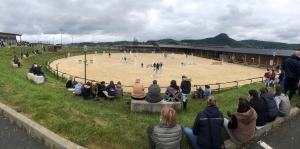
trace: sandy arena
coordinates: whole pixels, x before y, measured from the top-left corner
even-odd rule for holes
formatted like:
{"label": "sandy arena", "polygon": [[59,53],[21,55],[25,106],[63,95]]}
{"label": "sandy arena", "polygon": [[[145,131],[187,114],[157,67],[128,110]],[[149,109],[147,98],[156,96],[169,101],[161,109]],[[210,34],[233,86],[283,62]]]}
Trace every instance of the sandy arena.
{"label": "sandy arena", "polygon": [[[107,83],[112,80],[116,83],[121,80],[122,85],[131,86],[137,77],[141,78],[141,82],[146,88],[150,85],[154,79],[158,81],[158,84],[162,87],[167,87],[172,79],[176,80],[178,85],[180,85],[182,75],[186,75],[192,78],[192,85],[201,85],[228,82],[263,76],[265,69],[251,67],[228,63],[223,63],[223,65],[210,65],[210,59],[208,59],[192,56],[187,57],[182,54],[174,54],[174,58],[164,58],[162,53],[153,54],[135,53],[137,63],[135,66],[133,61],[128,60],[131,57],[129,53],[112,53],[110,59],[108,53],[96,55],[92,54],[87,55],[88,64],[86,67],[87,80],[105,81]],[[72,74],[79,77],[84,78],[84,63],[78,64],[76,60],[84,60],[84,55],[79,56],[72,56],[65,59],[60,59],[53,62],[49,65],[56,71],[56,64],[59,63],[58,67],[60,72],[64,72],[68,74]],[[156,64],[165,61],[162,67],[161,74],[157,73],[153,79],[149,77],[153,74],[153,67],[147,67],[147,65],[153,63],[153,60]],[[186,62],[192,62],[197,61],[197,65],[186,65],[183,67],[181,63],[186,59]],[[120,62],[120,57],[126,57],[127,61],[125,62]],[[125,91],[130,92],[131,88],[125,88]],[[89,62],[94,58],[94,64]],[[141,68],[141,63],[143,63],[145,67]],[[227,86],[234,86],[235,82],[231,84]],[[248,83],[251,81],[246,81],[243,83]],[[166,89],[162,89],[163,92]]]}

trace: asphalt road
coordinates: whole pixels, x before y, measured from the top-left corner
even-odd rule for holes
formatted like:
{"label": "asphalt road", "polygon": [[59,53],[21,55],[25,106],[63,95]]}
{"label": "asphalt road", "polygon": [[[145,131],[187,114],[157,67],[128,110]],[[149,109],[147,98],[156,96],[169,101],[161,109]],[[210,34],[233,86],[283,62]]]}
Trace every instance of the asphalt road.
{"label": "asphalt road", "polygon": [[277,149],[300,149],[300,116],[298,113],[298,115],[294,117],[291,121],[287,122],[280,127],[280,128],[268,133],[261,137],[253,144],[248,147],[245,148],[250,149],[272,149],[270,148]]}
{"label": "asphalt road", "polygon": [[46,146],[42,145],[39,141],[35,139],[31,136],[22,130],[17,126],[11,123],[7,120],[1,115],[0,118],[0,149],[48,149]]}

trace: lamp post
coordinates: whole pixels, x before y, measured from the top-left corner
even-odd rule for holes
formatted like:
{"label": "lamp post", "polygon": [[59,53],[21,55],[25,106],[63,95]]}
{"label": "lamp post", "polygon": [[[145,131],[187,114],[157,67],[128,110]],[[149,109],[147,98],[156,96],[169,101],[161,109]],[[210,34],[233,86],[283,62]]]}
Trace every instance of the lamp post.
{"label": "lamp post", "polygon": [[73,36],[72,38],[72,48],[73,46]]}
{"label": "lamp post", "polygon": [[87,47],[88,46],[84,45],[84,55],[85,53],[84,64],[85,76],[84,80],[85,82],[83,83],[86,83],[86,57]]}
{"label": "lamp post", "polygon": [[62,44],[62,29],[60,29],[61,33],[61,46]]}
{"label": "lamp post", "polygon": [[58,67],[59,63],[57,63],[56,65],[57,77],[57,81],[58,79]]}
{"label": "lamp post", "polygon": [[273,52],[273,56],[272,69],[273,69],[274,65],[273,67],[274,63],[274,60],[276,52]]}
{"label": "lamp post", "polygon": [[93,48],[94,46],[94,35],[92,35],[93,37]]}

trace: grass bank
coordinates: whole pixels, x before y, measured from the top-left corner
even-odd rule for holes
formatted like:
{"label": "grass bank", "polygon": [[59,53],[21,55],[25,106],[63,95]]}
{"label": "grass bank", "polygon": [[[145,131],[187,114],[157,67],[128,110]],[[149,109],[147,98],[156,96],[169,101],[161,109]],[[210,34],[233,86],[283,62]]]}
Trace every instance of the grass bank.
{"label": "grass bank", "polygon": [[[0,101],[10,107],[63,137],[85,147],[92,148],[106,148],[110,149],[119,148],[148,148],[146,129],[148,125],[159,125],[159,113],[152,113],[146,112],[136,113],[130,112],[130,107],[123,102],[131,99],[129,93],[121,99],[111,101],[100,98],[100,101],[87,100],[83,100],[82,97],[75,96],[70,92],[65,89],[65,81],[57,80],[53,74],[48,72],[45,68],[46,61],[50,58],[64,53],[58,53],[46,52],[42,55],[32,55],[28,58],[21,59],[21,62],[24,66],[20,68],[12,68],[12,60],[14,52],[20,57],[20,51],[22,50],[31,52],[34,49],[42,49],[39,47],[26,47],[20,48],[15,47],[11,48],[1,48],[0,51],[0,79]],[[247,91],[250,89],[258,89],[264,85],[261,83],[255,83],[238,88],[221,91],[219,94],[215,93],[212,94],[217,98],[217,105],[227,118],[226,110],[235,111],[237,107],[237,98],[242,97],[247,98]],[[205,101],[189,99],[187,111],[178,111],[178,123],[183,126],[192,126],[197,113],[205,108]],[[49,79],[42,84],[38,85],[27,79],[27,75],[30,65],[35,62],[43,65],[45,74]],[[293,100],[292,106],[300,102],[299,96],[295,96]],[[184,148],[190,148],[186,138],[184,138]],[[79,49],[65,49],[66,52],[74,52]]]}

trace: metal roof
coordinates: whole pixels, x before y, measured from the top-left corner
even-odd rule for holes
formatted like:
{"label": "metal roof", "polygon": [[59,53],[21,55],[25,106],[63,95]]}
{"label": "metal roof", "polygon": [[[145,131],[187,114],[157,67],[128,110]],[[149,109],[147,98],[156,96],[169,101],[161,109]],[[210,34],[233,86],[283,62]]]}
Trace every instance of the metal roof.
{"label": "metal roof", "polygon": [[227,52],[238,53],[249,54],[260,55],[264,55],[273,56],[275,53],[275,56],[291,56],[294,52],[294,50],[290,50],[274,49],[258,49],[240,48],[219,48],[201,47],[198,47],[194,48],[189,48],[192,49],[205,50],[212,51]]}
{"label": "metal roof", "polygon": [[9,33],[0,32],[0,34],[12,35],[21,36],[23,35],[21,34]]}
{"label": "metal roof", "polygon": [[[227,52],[238,53],[249,54],[260,55],[264,55],[273,56],[273,55],[275,51],[275,56],[286,56],[284,57],[291,56],[294,52],[294,50],[275,49],[259,49],[241,48],[224,48],[206,47],[197,47],[191,46],[173,45],[159,45],[159,47],[164,48],[171,48],[186,49],[203,50],[221,52]],[[147,48],[156,47],[152,45],[129,45],[124,47],[136,47],[143,48],[143,47]]]}

